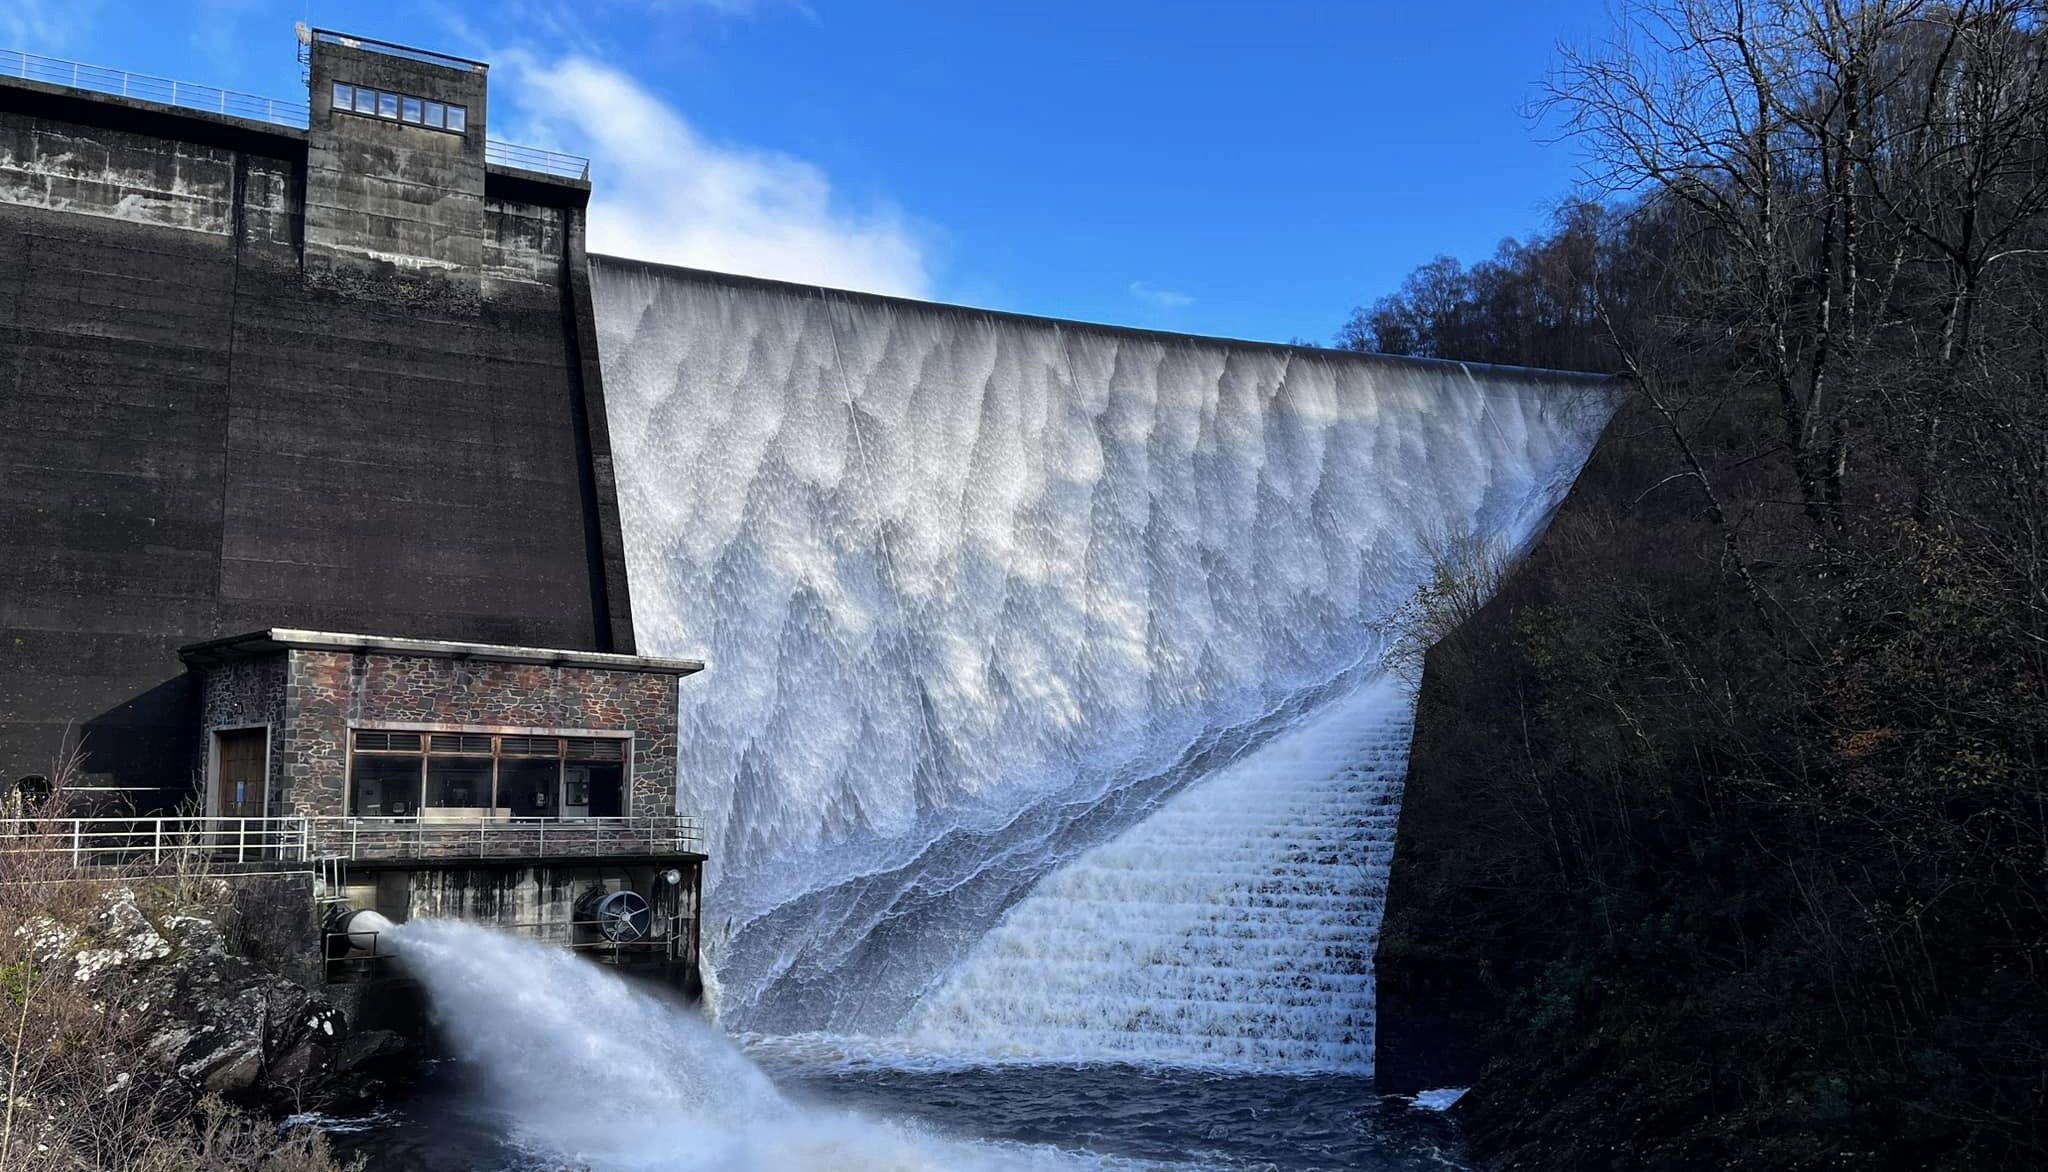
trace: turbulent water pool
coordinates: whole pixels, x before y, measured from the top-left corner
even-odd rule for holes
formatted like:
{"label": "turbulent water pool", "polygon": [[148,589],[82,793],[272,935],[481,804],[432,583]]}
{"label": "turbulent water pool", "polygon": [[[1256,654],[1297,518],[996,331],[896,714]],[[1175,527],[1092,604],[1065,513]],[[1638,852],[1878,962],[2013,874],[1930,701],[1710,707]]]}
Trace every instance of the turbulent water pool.
{"label": "turbulent water pool", "polygon": [[[980,1164],[1021,1168],[1251,1169],[1298,1172],[1464,1168],[1454,1128],[1447,1116],[1376,1095],[1370,1079],[1336,1076],[1274,1077],[1112,1066],[1042,1066],[923,1070],[847,1065],[805,1065],[763,1060],[781,1092],[816,1111],[853,1111],[871,1120],[896,1120],[911,1134],[966,1147]],[[361,1121],[335,1137],[345,1150],[366,1155],[370,1172],[438,1172],[454,1168],[501,1169],[510,1172],[587,1166],[567,1154],[507,1139],[510,1121],[459,1062],[438,1067],[412,1100],[379,1118]],[[827,1148],[809,1168],[851,1172],[863,1169],[951,1168],[908,1155],[903,1161],[846,1162]],[[691,1135],[677,1132],[677,1166],[690,1166]]]}
{"label": "turbulent water pool", "polygon": [[1056,1064],[973,1065],[847,1039],[767,1037],[737,1044],[687,1005],[561,950],[460,922],[425,920],[403,925],[392,934],[399,956],[424,986],[449,1057],[436,1065],[409,1100],[374,1118],[329,1123],[340,1144],[380,1172],[460,1168],[527,1170],[575,1168],[599,1172],[988,1172],[1029,1169],[1392,1169],[1458,1167],[1447,1119],[1376,1095],[1369,1079],[1337,1074],[1220,1074],[1154,1065]]}

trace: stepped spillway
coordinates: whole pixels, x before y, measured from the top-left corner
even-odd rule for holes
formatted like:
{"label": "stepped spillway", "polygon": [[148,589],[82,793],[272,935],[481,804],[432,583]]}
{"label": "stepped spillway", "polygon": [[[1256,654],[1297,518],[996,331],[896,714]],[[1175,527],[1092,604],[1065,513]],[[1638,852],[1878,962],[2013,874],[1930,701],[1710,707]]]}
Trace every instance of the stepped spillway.
{"label": "stepped spillway", "polygon": [[[931,1017],[934,996],[1014,907],[1020,917],[1089,852],[1165,816],[1223,774],[1354,694],[1376,672],[1386,621],[1430,574],[1430,543],[1474,534],[1516,551],[1532,539],[1570,486],[1614,404],[1608,379],[1117,330],[594,258],[593,292],[638,642],[647,653],[705,655],[712,670],[681,689],[680,807],[704,819],[712,859],[705,940],[717,1013],[735,1030],[900,1038]],[[1267,882],[1269,948],[1291,948],[1337,922],[1319,891],[1277,889],[1331,878],[1282,868]],[[1299,808],[1302,849],[1360,832],[1336,790]],[[1210,859],[1258,868],[1266,845],[1176,814],[1161,826],[1217,837]],[[1360,1045],[1355,1020],[1331,1018],[1315,1039],[1338,1065]],[[1331,970],[1326,985],[1360,993],[1370,974]],[[1370,955],[1373,912],[1356,911],[1356,953]],[[1232,911],[1186,927],[1222,941]],[[1384,755],[1363,741],[1355,764],[1370,774]],[[1181,902],[1235,898],[1228,883]],[[1218,965],[1252,955],[1214,947]]]}
{"label": "stepped spillway", "polygon": [[1370,1071],[1374,1012],[1371,945],[1380,923],[1413,711],[1406,689],[1382,678],[1321,707],[1312,717],[1176,796],[1146,820],[1056,871],[1007,914],[921,1007],[909,1034],[913,1043],[932,1052],[1000,1060],[1129,1061],[1266,1070]]}

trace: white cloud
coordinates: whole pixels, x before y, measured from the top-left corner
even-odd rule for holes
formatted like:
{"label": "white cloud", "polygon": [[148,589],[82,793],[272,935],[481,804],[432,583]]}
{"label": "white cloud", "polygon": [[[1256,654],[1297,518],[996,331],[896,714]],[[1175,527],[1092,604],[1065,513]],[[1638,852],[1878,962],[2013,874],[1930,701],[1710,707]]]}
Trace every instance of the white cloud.
{"label": "white cloud", "polygon": [[84,30],[100,5],[93,0],[5,0],[0,5],[0,48],[17,49],[45,54],[67,49],[71,40]]}
{"label": "white cloud", "polygon": [[225,72],[248,53],[242,34],[242,25],[245,20],[265,10],[265,0],[200,0],[197,12],[189,24],[188,42],[196,54],[215,69]]}
{"label": "white cloud", "polygon": [[1181,292],[1155,287],[1143,281],[1133,281],[1127,290],[1133,297],[1152,305],[1162,308],[1176,308],[1192,305],[1195,301],[1194,297]]}
{"label": "white cloud", "polygon": [[930,284],[923,242],[895,209],[849,210],[835,197],[829,178],[813,163],[775,152],[709,141],[672,107],[620,70],[581,56],[545,64],[525,54],[501,53],[494,87],[493,136],[590,155],[594,188],[587,231],[592,252],[838,287],[919,297],[927,296]]}

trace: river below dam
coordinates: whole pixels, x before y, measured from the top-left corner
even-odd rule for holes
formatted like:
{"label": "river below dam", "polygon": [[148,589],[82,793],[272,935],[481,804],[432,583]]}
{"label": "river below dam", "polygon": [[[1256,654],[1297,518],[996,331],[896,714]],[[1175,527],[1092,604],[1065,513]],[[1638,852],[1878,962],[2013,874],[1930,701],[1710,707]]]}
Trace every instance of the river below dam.
{"label": "river below dam", "polygon": [[371,1172],[418,1172],[455,1168],[522,1172],[572,1168],[601,1172],[680,1170],[963,1172],[1033,1169],[1432,1169],[1464,1167],[1449,1119],[1376,1094],[1369,1078],[1344,1075],[1231,1074],[1154,1065],[1044,1064],[970,1065],[873,1052],[820,1037],[730,1040],[695,1010],[560,950],[456,922],[420,921],[398,929],[400,954],[426,987],[449,1057],[434,1064],[409,1098],[372,1117],[324,1121],[345,1153],[364,1157]]}
{"label": "river below dam", "polygon": [[[974,1150],[986,1166],[1006,1168],[1250,1169],[1298,1172],[1464,1168],[1461,1146],[1448,1117],[1375,1094],[1371,1079],[1340,1076],[1281,1077],[1122,1066],[1036,1066],[922,1070],[860,1065],[811,1065],[763,1060],[780,1093],[813,1111],[850,1112],[930,1142]],[[447,1062],[433,1072],[410,1100],[379,1117],[341,1122],[338,1147],[366,1157],[368,1172],[439,1172],[454,1168],[525,1172],[584,1166],[600,1172],[608,1166],[509,1139],[505,1109],[477,1091],[475,1073]],[[828,1147],[811,1164],[791,1166],[849,1172],[950,1167],[905,1153],[905,1159],[845,1163]],[[678,1167],[697,1167],[684,1153],[694,1137],[678,1131]]]}

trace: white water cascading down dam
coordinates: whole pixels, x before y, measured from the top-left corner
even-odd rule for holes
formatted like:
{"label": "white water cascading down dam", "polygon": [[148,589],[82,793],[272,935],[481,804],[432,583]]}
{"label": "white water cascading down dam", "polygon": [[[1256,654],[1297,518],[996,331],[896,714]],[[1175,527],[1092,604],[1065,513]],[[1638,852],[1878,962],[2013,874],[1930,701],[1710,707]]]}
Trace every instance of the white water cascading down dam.
{"label": "white water cascading down dam", "polygon": [[1430,549],[1453,537],[1524,551],[1566,493],[1615,405],[1615,383],[1598,377],[1203,339],[1069,323],[593,258],[600,351],[640,647],[649,653],[705,655],[713,672],[682,692],[679,807],[704,818],[713,865],[706,899],[710,1000],[727,1030],[935,1060],[1133,1062],[1257,1070],[1371,1072],[1372,964],[1412,714],[1412,696],[1382,671],[1389,622],[1431,572]]}

